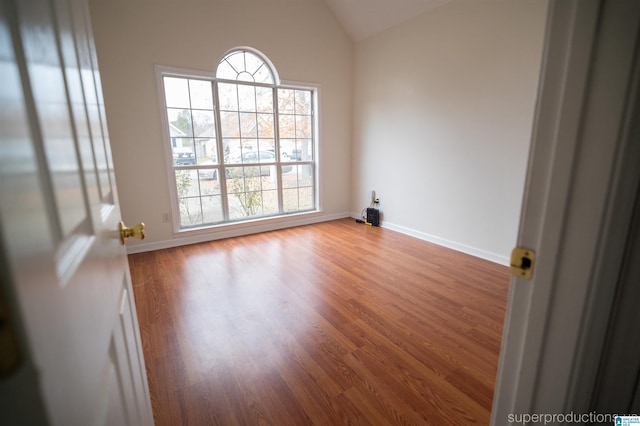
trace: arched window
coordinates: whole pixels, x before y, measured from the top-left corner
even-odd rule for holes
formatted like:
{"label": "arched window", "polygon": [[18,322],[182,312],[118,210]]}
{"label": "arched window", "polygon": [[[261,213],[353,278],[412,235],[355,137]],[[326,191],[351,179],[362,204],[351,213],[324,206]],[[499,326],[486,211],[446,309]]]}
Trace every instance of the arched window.
{"label": "arched window", "polygon": [[230,51],[220,60],[214,78],[207,74],[173,68],[157,67],[165,103],[165,128],[167,153],[170,157],[174,206],[175,224],[178,230],[316,210],[317,203],[316,168],[315,109],[316,89],[312,87],[289,86],[280,82],[275,68],[267,58],[259,52],[249,48],[239,48]]}
{"label": "arched window", "polygon": [[270,84],[276,84],[273,67],[255,53],[244,48],[243,50],[234,50],[227,54],[219,63],[216,74],[216,78],[220,79],[231,80]]}

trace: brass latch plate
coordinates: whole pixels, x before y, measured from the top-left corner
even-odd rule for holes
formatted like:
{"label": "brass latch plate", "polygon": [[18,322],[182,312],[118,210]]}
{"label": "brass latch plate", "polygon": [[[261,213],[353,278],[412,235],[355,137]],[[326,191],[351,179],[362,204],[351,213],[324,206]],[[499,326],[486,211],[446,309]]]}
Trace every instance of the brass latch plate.
{"label": "brass latch plate", "polygon": [[524,278],[529,279],[532,277],[535,263],[535,253],[533,250],[521,247],[517,247],[512,250],[510,265],[511,274]]}

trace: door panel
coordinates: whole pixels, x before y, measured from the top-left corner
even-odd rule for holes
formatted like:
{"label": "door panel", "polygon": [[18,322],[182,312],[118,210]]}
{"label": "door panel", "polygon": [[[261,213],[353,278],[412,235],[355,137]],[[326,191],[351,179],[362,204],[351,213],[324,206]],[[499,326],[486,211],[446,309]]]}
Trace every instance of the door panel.
{"label": "door panel", "polygon": [[[25,360],[12,378],[0,380],[0,396],[14,394],[42,401],[39,417],[55,425],[147,425],[153,423],[139,333],[126,256],[117,231],[120,218],[97,66],[86,0],[1,0],[0,19],[0,107],[0,198],[1,254],[8,262],[7,288],[16,301],[13,311],[17,328],[24,331],[23,349]],[[36,416],[18,410],[0,397],[0,411],[11,424],[23,424]],[[38,372],[37,386],[15,378],[30,368]]]}
{"label": "door panel", "polygon": [[47,2],[32,0],[19,1],[17,13],[20,17],[19,29],[30,83],[30,87],[38,120],[34,125],[38,126],[41,139],[41,147],[46,160],[41,166],[48,172],[53,198],[52,213],[58,238],[68,237],[87,217],[81,183],[78,159],[75,152],[73,129],[69,112],[65,87],[65,78],[58,53],[54,31],[52,10]]}
{"label": "door panel", "polygon": [[[146,424],[146,418],[144,422],[140,417],[145,415],[144,407],[145,400],[148,396],[145,392],[143,381],[146,381],[146,377],[139,374],[142,371],[139,357],[132,357],[128,354],[137,353],[140,348],[138,347],[139,339],[135,334],[137,327],[137,321],[134,321],[135,309],[131,304],[132,300],[131,294],[124,285],[121,299],[118,323],[114,330],[113,341],[113,346],[117,360],[119,381],[121,383],[125,404],[134,424]],[[125,277],[124,282],[129,278]]]}
{"label": "door panel", "polygon": [[128,422],[124,405],[124,397],[119,386],[118,385],[115,365],[110,362],[106,380],[103,404],[98,416],[98,420],[96,424],[107,425],[130,425],[135,423]]}
{"label": "door panel", "polygon": [[81,0],[68,0],[71,4],[71,10],[76,51],[82,85],[86,111],[86,117],[89,127],[89,136],[92,143],[92,150],[94,166],[93,171],[97,173],[99,199],[108,203],[111,199],[111,186],[105,145],[109,139],[104,137],[103,126],[106,130],[106,120],[104,126],[100,111],[102,93],[99,89],[99,72],[93,72],[98,59],[95,55],[89,15],[85,1]]}
{"label": "door panel", "polygon": [[[80,21],[74,30],[74,14],[82,18],[82,4],[56,0],[54,5],[60,33],[60,44],[63,61],[65,65],[64,70],[70,104],[71,114],[73,119],[78,152],[83,169],[85,191],[90,201],[90,205],[95,204],[100,198],[98,192],[96,170],[93,153],[93,149],[85,98],[85,92],[96,92],[92,81],[82,82],[82,67],[79,59],[84,55],[88,57],[87,49],[82,46],[87,44],[86,39],[87,35],[83,24],[84,20]],[[87,59],[83,65],[89,70],[89,74],[92,75],[91,61]]]}

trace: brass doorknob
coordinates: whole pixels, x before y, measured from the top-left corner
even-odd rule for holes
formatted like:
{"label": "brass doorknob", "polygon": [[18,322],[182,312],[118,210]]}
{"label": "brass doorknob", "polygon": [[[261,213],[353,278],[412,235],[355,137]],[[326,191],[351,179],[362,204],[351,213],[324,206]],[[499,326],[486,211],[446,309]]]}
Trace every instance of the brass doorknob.
{"label": "brass doorknob", "polygon": [[131,237],[136,238],[142,240],[145,238],[145,227],[144,223],[140,223],[136,225],[131,228],[125,226],[124,222],[121,221],[119,225],[120,233],[120,238],[123,245],[125,244],[127,239]]}

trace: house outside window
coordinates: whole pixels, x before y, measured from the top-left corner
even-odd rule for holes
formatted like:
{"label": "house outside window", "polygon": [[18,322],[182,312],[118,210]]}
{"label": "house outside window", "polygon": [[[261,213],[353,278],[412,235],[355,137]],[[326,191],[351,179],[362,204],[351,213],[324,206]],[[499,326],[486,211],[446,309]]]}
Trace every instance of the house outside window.
{"label": "house outside window", "polygon": [[281,84],[275,69],[263,55],[253,49],[243,48],[229,51],[220,62],[215,75],[197,71],[163,67],[157,67],[163,102],[166,150],[169,160],[175,213],[179,230],[184,230],[317,210],[317,158],[316,117],[317,87]]}

